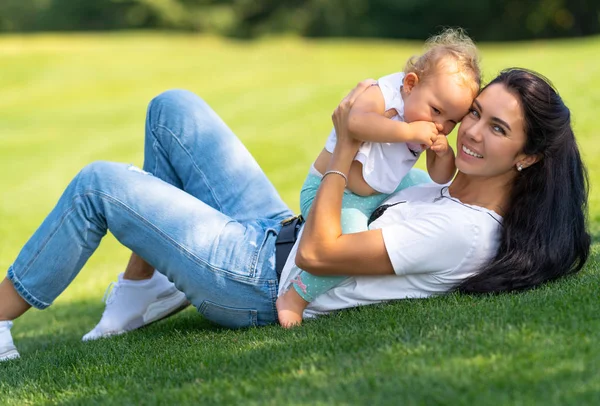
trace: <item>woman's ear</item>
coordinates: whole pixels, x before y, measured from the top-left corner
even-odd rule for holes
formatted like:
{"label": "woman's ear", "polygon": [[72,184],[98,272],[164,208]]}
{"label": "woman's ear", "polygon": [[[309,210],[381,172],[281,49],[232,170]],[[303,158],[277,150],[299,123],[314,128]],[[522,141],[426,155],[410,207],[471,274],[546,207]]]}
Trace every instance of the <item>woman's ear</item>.
{"label": "woman's ear", "polygon": [[529,167],[542,160],[543,156],[542,154],[537,154],[535,155],[525,155],[521,160],[520,158],[519,162],[522,166],[523,170]]}
{"label": "woman's ear", "polygon": [[412,91],[414,87],[418,84],[419,80],[419,78],[417,74],[413,72],[410,72],[405,75],[403,82],[403,91],[408,94]]}

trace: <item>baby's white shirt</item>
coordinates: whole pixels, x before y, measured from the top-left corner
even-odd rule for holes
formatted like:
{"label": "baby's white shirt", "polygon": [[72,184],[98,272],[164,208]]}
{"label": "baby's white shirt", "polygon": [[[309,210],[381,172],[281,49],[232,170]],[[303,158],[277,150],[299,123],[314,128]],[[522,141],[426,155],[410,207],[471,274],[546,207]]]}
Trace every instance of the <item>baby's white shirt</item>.
{"label": "baby's white shirt", "polygon": [[[399,143],[383,143],[363,142],[360,147],[355,159],[363,164],[363,178],[370,187],[379,192],[388,194],[394,192],[402,180],[414,165],[423,151],[419,144]],[[404,73],[400,72],[385,76],[379,79],[377,83],[382,93],[385,103],[385,110],[395,109],[397,113],[391,120],[404,121],[404,104],[400,90],[404,79]],[[333,128],[326,142],[325,149],[332,154],[338,138]]]}

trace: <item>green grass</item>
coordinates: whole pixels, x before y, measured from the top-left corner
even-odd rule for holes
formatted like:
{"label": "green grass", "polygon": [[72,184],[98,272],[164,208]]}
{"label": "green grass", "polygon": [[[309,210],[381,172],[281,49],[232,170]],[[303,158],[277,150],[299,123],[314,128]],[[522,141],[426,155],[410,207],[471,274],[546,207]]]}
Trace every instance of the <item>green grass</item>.
{"label": "green grass", "polygon": [[[35,404],[181,404],[595,404],[600,398],[600,303],[598,299],[600,220],[600,192],[592,188],[590,199],[590,220],[595,240],[594,253],[581,275],[525,293],[488,298],[451,296],[350,310],[286,331],[278,327],[230,331],[214,326],[190,309],[168,320],[125,336],[86,344],[79,340],[100,318],[104,288],[124,267],[129,253],[109,235],[71,287],[46,312],[30,311],[12,329],[23,359],[0,365],[0,403],[10,405]],[[101,35],[0,36],[0,218],[0,268],[6,269],[72,177],[83,165],[99,158],[141,164],[145,107],[150,98],[167,88],[186,88],[201,94],[243,140],[293,209],[298,210],[298,192],[310,162],[321,148],[331,126],[330,113],[344,94],[359,80],[401,70],[406,57],[419,51],[420,44],[388,41],[313,41],[285,38],[248,42],[233,42],[202,36],[133,33]],[[600,66],[597,62],[600,37],[585,40],[481,45],[486,79],[505,66],[525,66],[551,77],[572,110],[577,137],[594,185],[600,181],[600,146],[595,125],[600,98]]]}

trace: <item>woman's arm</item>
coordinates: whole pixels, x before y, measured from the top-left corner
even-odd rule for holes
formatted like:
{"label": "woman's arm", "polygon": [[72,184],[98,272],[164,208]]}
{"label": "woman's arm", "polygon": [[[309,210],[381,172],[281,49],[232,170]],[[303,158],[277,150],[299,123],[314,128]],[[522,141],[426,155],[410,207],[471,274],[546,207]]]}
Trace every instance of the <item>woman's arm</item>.
{"label": "woman's arm", "polygon": [[[345,179],[337,173],[331,173],[323,178],[311,209],[311,213],[305,226],[296,257],[296,264],[301,268],[316,275],[358,275],[377,274],[382,275],[394,273],[384,242],[381,230],[373,230],[351,234],[341,234],[341,212],[343,192],[345,187]],[[337,107],[332,116],[338,139],[327,171],[338,171],[348,176],[351,164],[361,142],[349,136],[348,129],[349,112],[357,97],[370,87],[371,80],[360,83]]]}

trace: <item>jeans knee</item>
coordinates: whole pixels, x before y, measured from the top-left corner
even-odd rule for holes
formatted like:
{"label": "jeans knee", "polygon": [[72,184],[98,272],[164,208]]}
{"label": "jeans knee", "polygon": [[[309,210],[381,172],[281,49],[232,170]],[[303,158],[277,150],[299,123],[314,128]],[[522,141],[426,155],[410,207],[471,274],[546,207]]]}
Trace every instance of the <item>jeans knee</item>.
{"label": "jeans knee", "polygon": [[163,92],[153,98],[150,102],[148,108],[148,112],[150,113],[158,111],[159,113],[167,109],[170,113],[175,112],[183,113],[192,106],[197,106],[198,103],[204,103],[201,98],[191,91],[180,89],[172,89]]}
{"label": "jeans knee", "polygon": [[87,165],[81,170],[77,176],[77,178],[83,186],[84,185],[89,186],[97,184],[99,179],[100,180],[110,175],[118,164],[113,162],[103,161],[96,161]]}

